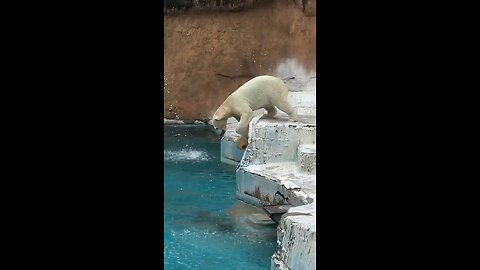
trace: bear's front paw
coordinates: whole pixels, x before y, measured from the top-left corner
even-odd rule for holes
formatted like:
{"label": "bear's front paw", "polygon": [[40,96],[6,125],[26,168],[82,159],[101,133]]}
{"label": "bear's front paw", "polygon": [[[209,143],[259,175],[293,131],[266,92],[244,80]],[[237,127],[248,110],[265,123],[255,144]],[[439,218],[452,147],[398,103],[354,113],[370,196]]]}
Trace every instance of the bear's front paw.
{"label": "bear's front paw", "polygon": [[248,146],[248,142],[246,138],[242,136],[239,137],[234,140],[235,144],[236,145],[238,149],[244,150]]}

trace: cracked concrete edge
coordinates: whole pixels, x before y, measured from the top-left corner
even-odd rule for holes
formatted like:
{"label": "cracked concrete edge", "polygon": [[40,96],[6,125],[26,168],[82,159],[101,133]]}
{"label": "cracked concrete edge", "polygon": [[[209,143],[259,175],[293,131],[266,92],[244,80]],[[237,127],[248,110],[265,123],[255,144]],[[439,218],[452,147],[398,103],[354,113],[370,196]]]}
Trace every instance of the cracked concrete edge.
{"label": "cracked concrete edge", "polygon": [[[282,180],[255,172],[246,170],[240,166],[237,170],[237,186],[240,180],[240,184],[243,188],[244,192],[238,192],[238,185],[236,194],[239,199],[258,206],[271,205],[272,203],[276,204],[280,204],[284,203],[289,204],[295,207],[310,204],[314,202],[316,197],[314,192],[309,192],[305,188],[298,185],[297,184],[284,179]],[[246,189],[244,179],[252,178],[259,186],[256,185]],[[288,198],[286,200],[276,201],[273,189],[279,192]],[[263,192],[259,195],[253,195],[261,185]],[[247,178],[243,178],[246,174],[251,175]],[[263,185],[266,183],[271,183],[266,185]]]}
{"label": "cracked concrete edge", "polygon": [[[302,203],[299,205],[302,205],[313,203],[314,199],[306,193],[302,188],[296,184],[292,182],[283,180],[279,180],[275,178],[269,178],[268,180],[279,184],[281,188],[282,188],[292,194],[293,200],[291,198],[290,201],[293,202],[298,201]],[[266,178],[262,175],[250,172],[251,173],[259,177],[261,177]]]}
{"label": "cracked concrete edge", "polygon": [[293,270],[287,266],[279,257],[281,255],[277,255],[276,256],[277,252],[275,252],[271,259],[271,270]]}

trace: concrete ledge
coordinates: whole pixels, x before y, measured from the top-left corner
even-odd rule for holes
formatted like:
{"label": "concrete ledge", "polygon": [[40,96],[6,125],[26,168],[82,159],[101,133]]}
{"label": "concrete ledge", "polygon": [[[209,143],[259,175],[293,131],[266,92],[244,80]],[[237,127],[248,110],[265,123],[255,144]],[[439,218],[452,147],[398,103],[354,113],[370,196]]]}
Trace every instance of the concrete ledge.
{"label": "concrete ledge", "polygon": [[285,113],[280,113],[275,118],[271,119],[260,118],[255,125],[251,125],[249,137],[249,145],[246,149],[247,153],[241,163],[242,167],[252,164],[263,164],[273,162],[284,162],[288,161],[297,162],[297,149],[300,144],[315,144],[316,136],[316,129],[315,116],[299,116],[299,122],[290,121]]}
{"label": "concrete ledge", "polygon": [[291,208],[282,218],[277,231],[277,243],[279,247],[272,257],[271,270],[297,269],[302,270],[316,269],[316,207],[313,203],[308,205]]}
{"label": "concrete ledge", "polygon": [[290,104],[294,104],[291,106],[298,107],[300,106],[305,107],[311,107],[316,108],[316,93],[304,92],[289,92],[288,99],[290,103]]}
{"label": "concrete ledge", "polygon": [[294,162],[282,162],[280,163],[271,163],[259,165],[252,165],[245,167],[241,167],[237,170],[236,177],[237,189],[236,194],[239,199],[248,202],[255,202],[256,206],[289,204],[294,206],[298,206],[312,203],[316,196],[316,189],[315,176],[302,173],[297,170],[297,164]]}
{"label": "concrete ledge", "polygon": [[300,115],[316,115],[316,107],[302,106],[298,106],[297,108],[296,106],[297,112]]}

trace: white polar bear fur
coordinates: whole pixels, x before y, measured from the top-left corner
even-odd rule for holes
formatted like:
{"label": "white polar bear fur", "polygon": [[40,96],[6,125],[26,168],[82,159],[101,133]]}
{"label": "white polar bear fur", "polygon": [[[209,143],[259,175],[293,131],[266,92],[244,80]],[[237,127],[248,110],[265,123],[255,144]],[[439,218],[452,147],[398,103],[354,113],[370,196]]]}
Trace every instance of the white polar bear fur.
{"label": "white polar bear fur", "polygon": [[267,110],[267,117],[272,117],[276,114],[277,108],[288,114],[290,119],[296,121],[297,117],[296,113],[288,101],[288,88],[281,79],[271,76],[264,75],[253,78],[244,84],[229,96],[216,111],[213,117],[213,124],[215,128],[225,131],[227,119],[231,117],[236,118],[239,123],[236,132],[248,140],[248,126],[253,117],[253,111],[263,108]]}

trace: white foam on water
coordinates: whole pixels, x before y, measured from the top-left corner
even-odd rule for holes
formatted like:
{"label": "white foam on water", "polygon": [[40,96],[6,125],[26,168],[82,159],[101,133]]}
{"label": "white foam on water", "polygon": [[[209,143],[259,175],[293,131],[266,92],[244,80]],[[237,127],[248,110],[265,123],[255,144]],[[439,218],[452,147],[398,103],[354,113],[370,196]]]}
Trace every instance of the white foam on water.
{"label": "white foam on water", "polygon": [[164,159],[170,161],[196,161],[198,162],[203,161],[207,161],[211,158],[210,157],[206,151],[187,149],[180,149],[182,150],[172,151],[164,151]]}

